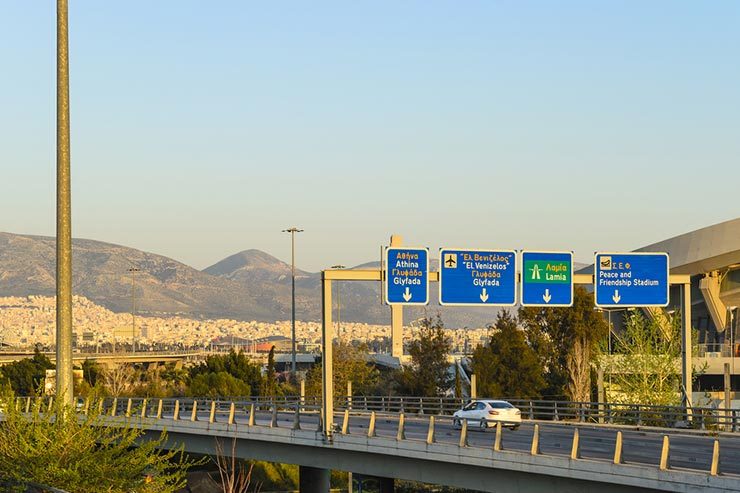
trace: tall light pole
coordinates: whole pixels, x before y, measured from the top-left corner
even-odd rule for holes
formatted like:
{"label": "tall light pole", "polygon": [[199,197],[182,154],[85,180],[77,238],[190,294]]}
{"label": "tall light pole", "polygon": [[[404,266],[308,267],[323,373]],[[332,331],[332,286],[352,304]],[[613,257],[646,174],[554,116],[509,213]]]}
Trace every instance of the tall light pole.
{"label": "tall light pole", "polygon": [[73,404],[72,337],[72,254],[71,219],[70,137],[68,31],[68,0],[57,0],[57,154],[56,158],[57,170],[57,224],[56,253],[57,259],[56,274],[56,397],[71,408]]}
{"label": "tall light pole", "polygon": [[[339,337],[341,326],[341,296],[340,298],[341,293],[340,286],[341,286],[339,282],[337,282],[337,334]],[[345,269],[345,265],[338,264],[330,267],[333,269]]]}
{"label": "tall light pole", "polygon": [[132,307],[131,311],[132,315],[132,351],[136,353],[136,334],[135,315],[136,311],[135,298],[135,273],[140,271],[140,269],[136,267],[132,267],[127,270],[131,273],[132,292],[131,296],[132,300]]}
{"label": "tall light pole", "polygon": [[291,234],[291,269],[292,291],[292,314],[291,318],[292,324],[292,353],[291,362],[292,378],[295,379],[296,375],[296,332],[295,299],[295,234],[305,231],[296,227],[292,227],[281,231]]}

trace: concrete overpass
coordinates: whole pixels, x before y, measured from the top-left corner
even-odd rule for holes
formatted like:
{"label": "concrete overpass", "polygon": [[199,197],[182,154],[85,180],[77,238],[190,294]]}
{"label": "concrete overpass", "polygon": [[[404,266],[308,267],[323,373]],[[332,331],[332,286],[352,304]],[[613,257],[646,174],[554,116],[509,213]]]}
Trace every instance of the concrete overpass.
{"label": "concrete overpass", "polygon": [[[382,478],[383,492],[393,492],[393,478],[498,493],[535,493],[539,492],[596,493],[651,491],[696,492],[740,492],[740,433],[713,433],[578,423],[557,423],[526,420],[518,431],[501,429],[485,430],[453,427],[450,417],[343,411],[335,416],[340,428],[327,433],[321,428],[317,406],[297,406],[295,411],[259,409],[266,403],[215,401],[123,399],[104,403],[105,420],[119,420],[123,415],[145,430],[144,440],[166,429],[171,447],[183,446],[188,453],[216,455],[216,441],[221,441],[223,450],[230,451],[234,439],[236,457],[300,465],[302,493],[328,492],[329,470],[333,469]],[[30,407],[32,402],[21,400],[18,405]]]}

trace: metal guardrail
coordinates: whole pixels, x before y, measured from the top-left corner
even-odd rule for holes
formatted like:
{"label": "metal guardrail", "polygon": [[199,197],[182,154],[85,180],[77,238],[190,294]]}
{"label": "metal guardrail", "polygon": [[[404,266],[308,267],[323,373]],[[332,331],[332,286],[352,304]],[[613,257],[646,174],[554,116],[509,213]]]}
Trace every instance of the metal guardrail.
{"label": "metal guardrail", "polygon": [[[293,416],[292,430],[301,430],[301,418],[311,416],[318,421],[318,432],[322,429],[320,409],[316,398],[293,396],[282,396],[273,398],[251,398],[240,400],[201,400],[189,398],[178,399],[112,398],[97,400],[78,398],[75,405],[80,415],[95,412],[114,421],[104,421],[104,425],[115,424],[115,418],[141,419],[141,423],[184,421],[233,424],[279,428],[279,413],[289,413]],[[459,430],[459,438],[455,440],[460,448],[470,447],[468,440],[468,420],[457,423],[447,414],[424,413],[425,409],[447,412],[460,403],[460,399],[395,397],[374,398],[361,396],[352,396],[344,399],[341,423],[330,435],[350,435],[350,418],[359,414],[369,421],[360,433],[369,438],[380,437],[376,432],[376,412],[384,413],[384,421],[394,423],[396,441],[406,440],[406,429],[407,413],[418,413],[416,419],[425,414],[427,426],[426,443],[431,446],[436,443],[435,427],[445,423]],[[32,411],[49,412],[53,411],[53,397],[17,397],[15,403],[16,409],[26,413]],[[670,470],[670,437],[664,433],[659,463],[651,464],[643,462],[631,463],[649,467],[658,467],[662,470]],[[495,453],[503,450],[503,427],[513,423],[497,421],[485,423],[495,425],[495,438],[491,447]],[[715,476],[720,473],[719,440],[715,439],[713,445],[712,461],[708,471],[694,470]],[[608,461],[617,464],[623,464],[623,432],[617,430],[613,455]],[[531,445],[528,451],[529,455],[542,455],[540,444],[540,423],[534,422]],[[574,427],[569,459],[581,460],[579,427]],[[260,423],[256,418],[259,411],[269,411],[269,422],[265,425],[264,412]],[[531,416],[535,416],[535,403],[544,401],[531,401],[529,408]],[[395,416],[395,420],[388,421],[388,417],[400,407],[400,411]],[[572,403],[563,403],[562,410],[572,409]],[[585,422],[584,413],[577,412],[579,422]],[[382,438],[392,438],[385,429]],[[528,454],[522,450],[508,451],[514,453]]]}
{"label": "metal guardrail", "polygon": [[[626,425],[640,427],[687,428],[740,432],[740,410],[715,407],[690,407],[641,404],[584,402],[517,399],[505,399],[519,409],[523,419],[529,420],[574,422],[598,425]],[[134,411],[126,408],[130,401],[133,407],[145,403],[147,416],[151,415],[153,403],[162,402],[162,413],[172,412],[175,400],[179,402],[180,412],[190,411],[195,401],[202,406],[204,402],[215,403],[217,413],[224,413],[232,402],[237,409],[247,410],[253,406],[258,411],[267,411],[275,408],[280,411],[294,411],[297,407],[306,412],[318,412],[321,408],[321,397],[289,395],[270,397],[230,397],[217,399],[184,397],[175,399],[107,398],[102,401],[101,414],[125,415]],[[395,414],[407,414],[449,416],[468,403],[470,399],[442,397],[378,396],[354,395],[335,398],[335,409],[340,412],[345,410]]]}
{"label": "metal guardrail", "polygon": [[[691,407],[639,404],[559,401],[519,399],[514,398],[506,400],[521,410],[523,418],[531,420],[560,421],[572,421],[595,424],[616,424],[649,427],[720,429],[730,432],[738,432],[740,428],[740,410],[715,407]],[[441,397],[377,396],[347,396],[335,400],[335,408],[381,412],[450,415],[460,409],[471,400]]]}

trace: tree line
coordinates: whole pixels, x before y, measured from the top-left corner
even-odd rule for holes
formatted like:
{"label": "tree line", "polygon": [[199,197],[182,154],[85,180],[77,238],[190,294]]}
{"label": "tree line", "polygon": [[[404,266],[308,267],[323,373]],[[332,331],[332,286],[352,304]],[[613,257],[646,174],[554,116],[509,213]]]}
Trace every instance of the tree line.
{"label": "tree line", "polygon": [[[502,309],[490,325],[487,340],[475,347],[469,359],[467,371],[476,375],[478,395],[487,397],[560,399],[585,402],[595,400],[594,370],[600,366],[613,376],[610,400],[664,403],[678,403],[680,382],[674,362],[680,351],[679,315],[670,316],[668,326],[644,317],[637,311],[627,312],[624,331],[615,335],[614,349],[621,354],[619,358],[605,358],[609,327],[602,314],[593,308],[593,295],[581,287],[575,287],[574,306],[565,308],[523,307],[514,312]],[[245,353],[233,351],[220,355],[210,355],[200,363],[185,369],[169,364],[150,370],[129,364],[107,369],[88,359],[81,366],[84,377],[75,390],[77,395],[124,396],[157,398],[183,396],[215,398],[297,395],[298,383],[277,374],[273,347],[264,368],[251,361]],[[370,362],[367,345],[335,342],[333,355],[335,395],[342,395],[347,382],[351,380],[354,395],[462,396],[464,386],[456,365],[453,372],[448,359],[452,346],[440,316],[423,318],[417,337],[406,346],[411,362],[396,369],[379,368]],[[54,367],[46,356],[37,351],[33,357],[0,367],[0,382],[10,386],[18,396],[36,393],[43,383],[46,370]],[[305,376],[307,396],[321,396],[321,364],[310,369]]]}

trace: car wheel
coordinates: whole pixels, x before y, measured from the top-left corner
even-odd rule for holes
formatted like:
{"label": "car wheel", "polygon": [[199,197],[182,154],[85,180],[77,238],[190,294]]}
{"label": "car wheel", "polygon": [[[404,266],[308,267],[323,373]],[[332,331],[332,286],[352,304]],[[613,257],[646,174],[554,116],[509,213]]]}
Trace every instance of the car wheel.
{"label": "car wheel", "polygon": [[488,424],[486,420],[485,419],[481,419],[480,424],[480,428],[483,432],[484,431],[488,428]]}
{"label": "car wheel", "polygon": [[514,431],[515,431],[519,429],[520,425],[515,425],[510,428]]}
{"label": "car wheel", "polygon": [[457,429],[461,428],[461,423],[459,419],[457,418],[453,418],[453,423],[452,421],[453,427],[453,428]]}

